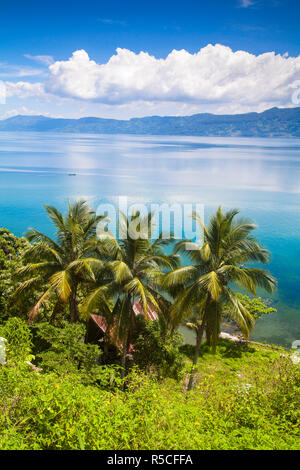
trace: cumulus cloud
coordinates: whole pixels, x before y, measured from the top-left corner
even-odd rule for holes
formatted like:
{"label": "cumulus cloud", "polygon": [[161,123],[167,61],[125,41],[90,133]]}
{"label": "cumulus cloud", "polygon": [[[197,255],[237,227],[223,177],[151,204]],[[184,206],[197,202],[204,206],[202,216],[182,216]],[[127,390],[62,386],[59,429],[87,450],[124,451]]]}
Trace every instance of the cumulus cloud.
{"label": "cumulus cloud", "polygon": [[174,50],[165,58],[156,58],[145,52],[136,53],[126,49],[117,49],[116,53],[106,63],[100,64],[91,59],[85,50],[75,51],[68,60],[54,62],[48,68],[46,78],[38,82],[16,81],[5,81],[7,98],[15,97],[24,99],[38,98],[41,103],[52,103],[53,107],[62,106],[67,113],[68,106],[73,109],[76,99],[78,104],[77,111],[84,105],[84,115],[92,115],[127,118],[137,116],[158,114],[163,115],[193,114],[199,112],[234,113],[238,112],[261,111],[274,106],[292,106],[293,87],[300,76],[300,57],[290,57],[286,54],[281,55],[270,52],[256,56],[245,51],[233,51],[228,47],[219,44],[205,46],[195,54],[191,54],[185,50]]}
{"label": "cumulus cloud", "polygon": [[286,105],[290,100],[292,83],[300,76],[300,56],[294,58],[269,52],[256,56],[245,51],[232,51],[228,46],[218,45],[208,45],[192,55],[185,50],[174,50],[164,59],[158,59],[145,52],[135,53],[129,50],[119,48],[106,64],[99,64],[90,59],[86,51],[82,50],[75,51],[67,61],[57,61],[49,67],[49,76],[45,83],[46,92],[65,97],[100,102],[112,105],[142,101],[155,102],[178,102],[222,105],[228,103],[251,106],[263,103],[273,105]]}

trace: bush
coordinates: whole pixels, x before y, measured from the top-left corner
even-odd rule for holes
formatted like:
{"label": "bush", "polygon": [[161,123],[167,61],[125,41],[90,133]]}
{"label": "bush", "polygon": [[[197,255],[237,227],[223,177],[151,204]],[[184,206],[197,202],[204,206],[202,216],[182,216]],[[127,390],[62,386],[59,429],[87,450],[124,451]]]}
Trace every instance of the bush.
{"label": "bush", "polygon": [[[61,328],[55,327],[46,323],[42,323],[35,326],[35,342],[39,347],[36,348],[36,358],[39,366],[45,372],[54,372],[60,375],[76,374],[81,383],[90,384],[100,381],[103,384],[114,386],[118,381],[117,367],[104,367],[99,365],[99,357],[101,353],[97,345],[85,344],[84,341],[85,329],[84,325],[78,323],[74,324],[65,323]],[[42,350],[38,349],[42,344]]]}
{"label": "bush", "polygon": [[142,330],[135,343],[134,359],[139,368],[147,372],[153,372],[160,378],[170,377],[178,380],[182,375],[185,363],[184,357],[180,352],[179,348],[183,343],[183,339],[180,333],[174,332],[174,335],[163,335],[159,321],[151,321],[151,322],[143,324]]}
{"label": "bush", "polygon": [[264,315],[268,315],[277,311],[276,308],[272,307],[272,300],[270,299],[263,299],[260,297],[256,297],[250,298],[249,296],[241,294],[242,293],[238,293],[236,294],[238,298],[244,306],[255,319],[259,319],[260,317]]}
{"label": "bush", "polygon": [[[8,364],[0,367],[0,449],[49,450],[72,449],[101,450],[138,450],[145,449],[220,450],[271,449],[276,450],[299,449],[300,393],[300,368],[292,363],[287,352],[279,348],[255,345],[241,346],[222,339],[214,356],[204,344],[201,352],[197,376],[197,386],[187,395],[185,389],[186,381],[179,382],[169,378],[162,380],[162,373],[173,376],[172,368],[179,356],[175,338],[164,339],[157,324],[145,324],[145,344],[140,343],[138,353],[145,370],[159,370],[159,380],[134,367],[126,378],[126,390],[122,391],[118,368],[97,366],[98,348],[83,343],[83,325],[66,325],[62,330],[45,324],[35,327],[37,335],[44,343],[43,350],[37,352],[43,367],[42,372],[33,371],[24,364],[23,359],[30,350],[32,340],[29,328],[26,323],[17,318],[11,318],[1,329],[1,335],[6,336],[9,342],[9,359]],[[176,351],[168,356],[168,342],[175,341],[169,348]],[[189,362],[188,357],[184,356],[183,362]],[[193,351],[186,348],[191,356]]]}
{"label": "bush", "polygon": [[[218,371],[216,358],[209,357],[208,362],[212,361],[209,372],[201,373],[198,387],[186,397],[182,385],[170,379],[158,382],[140,372],[133,370],[127,379],[128,384],[126,392],[117,389],[112,392],[90,385],[79,383],[77,374],[58,377],[55,373],[41,374],[16,367],[0,367],[0,388],[3,392],[0,407],[0,449],[72,449],[101,450],[180,449],[185,450],[200,449],[299,449],[299,372],[287,358],[269,357],[259,374],[240,378],[224,365]],[[273,371],[272,377],[264,371],[268,369]],[[216,368],[215,374],[211,373],[213,368],[212,363]]]}
{"label": "bush", "polygon": [[15,290],[17,283],[15,276],[16,270],[22,266],[21,257],[26,247],[28,247],[29,243],[26,239],[17,237],[8,230],[0,227],[0,321],[7,320],[12,315],[21,316],[26,314],[27,305],[25,301],[22,306],[24,310],[17,308],[16,304],[11,301],[11,297]]}
{"label": "bush", "polygon": [[29,328],[25,321],[21,319],[16,317],[11,317],[4,325],[0,326],[0,336],[4,337],[7,341],[6,349],[7,357],[7,361],[12,362],[23,362],[27,360],[29,361],[34,357],[31,355],[32,341],[32,336]]}

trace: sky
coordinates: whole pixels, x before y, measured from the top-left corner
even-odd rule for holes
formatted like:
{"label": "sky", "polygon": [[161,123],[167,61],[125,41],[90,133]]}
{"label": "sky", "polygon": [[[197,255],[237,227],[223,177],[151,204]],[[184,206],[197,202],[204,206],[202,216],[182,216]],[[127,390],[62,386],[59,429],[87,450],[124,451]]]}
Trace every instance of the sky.
{"label": "sky", "polygon": [[300,32],[299,24],[300,0],[159,0],[126,0],[120,1],[84,0],[16,1],[1,3],[0,54],[0,120],[20,114],[75,118],[90,116],[123,119],[153,115],[187,115],[204,112],[223,114],[241,113],[254,111],[259,112],[272,107],[292,107],[300,104]]}

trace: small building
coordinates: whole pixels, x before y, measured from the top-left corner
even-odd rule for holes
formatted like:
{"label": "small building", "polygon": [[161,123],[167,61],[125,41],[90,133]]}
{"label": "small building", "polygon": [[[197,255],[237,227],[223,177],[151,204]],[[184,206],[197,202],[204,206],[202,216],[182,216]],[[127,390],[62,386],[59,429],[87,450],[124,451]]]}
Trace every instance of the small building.
{"label": "small building", "polygon": [[[87,343],[102,345],[101,344],[107,331],[108,325],[107,319],[101,315],[92,314],[89,319],[87,323],[87,327],[85,341]],[[145,315],[141,300],[137,300],[133,306],[133,310],[136,316],[141,315]],[[147,316],[150,321],[158,320],[158,316],[155,310],[153,305],[148,304],[148,314]],[[113,334],[114,328],[112,328],[110,334],[113,339]],[[114,345],[119,349],[121,345],[117,343]]]}
{"label": "small building", "polygon": [[89,319],[87,323],[87,327],[85,341],[87,343],[97,344],[102,341],[104,337],[107,330],[107,326],[108,326],[106,318],[100,315],[91,314]]}

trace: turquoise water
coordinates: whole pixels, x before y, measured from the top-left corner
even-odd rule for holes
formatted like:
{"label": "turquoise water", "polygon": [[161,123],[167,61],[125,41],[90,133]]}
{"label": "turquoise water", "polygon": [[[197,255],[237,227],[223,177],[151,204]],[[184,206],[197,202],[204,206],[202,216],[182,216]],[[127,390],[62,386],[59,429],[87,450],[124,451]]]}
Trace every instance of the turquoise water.
{"label": "turquoise water", "polygon": [[[5,133],[0,133],[0,225],[8,228],[17,235],[21,235],[31,226],[51,234],[53,230],[44,213],[43,203],[52,204],[63,210],[66,206],[66,200],[84,197],[96,208],[100,200],[115,201],[117,196],[127,196],[130,203],[158,201],[171,202],[195,202],[204,204],[206,218],[220,203],[225,207],[239,207],[243,215],[253,219],[258,225],[257,235],[263,244],[272,251],[272,261],[269,269],[278,279],[279,287],[274,297],[274,304],[279,312],[258,321],[253,336],[255,340],[272,342],[287,346],[300,337],[300,139],[207,138],[163,136],[100,136],[79,134]],[[76,176],[68,175],[76,172]]]}

